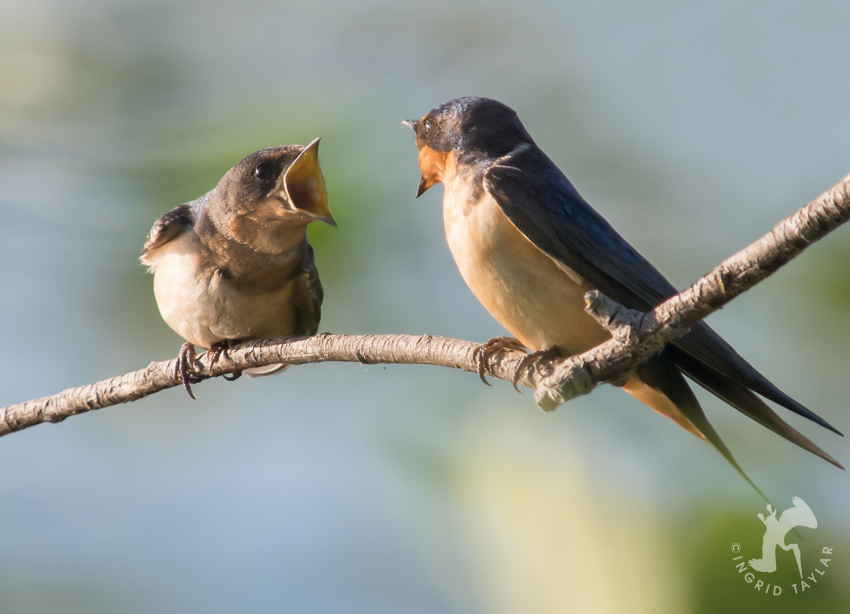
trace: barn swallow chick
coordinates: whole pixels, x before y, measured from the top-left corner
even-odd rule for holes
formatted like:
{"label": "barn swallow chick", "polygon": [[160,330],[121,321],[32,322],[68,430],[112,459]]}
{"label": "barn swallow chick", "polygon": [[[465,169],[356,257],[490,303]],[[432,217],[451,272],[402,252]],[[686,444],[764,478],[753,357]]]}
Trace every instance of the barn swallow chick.
{"label": "barn swallow chick", "polygon": [[[448,246],[464,279],[481,303],[534,357],[579,354],[608,340],[611,334],[585,311],[584,294],[596,289],[628,308],[647,312],[678,291],[587,203],[554,163],[537,146],[513,110],[499,101],[468,96],[445,103],[418,120],[405,121],[415,132],[421,176],[417,197],[438,182],[444,185],[443,214]],[[839,463],[780,418],[757,394],[838,433],[830,424],[779,390],[702,321],[687,334],[675,340],[641,366],[622,388],[640,401],[712,445],[743,475],[740,467],[706,418],[684,375],[690,378],[724,401],[781,436],[840,467]],[[483,346],[484,353],[500,346],[496,339]]]}
{"label": "barn swallow chick", "polygon": [[[325,183],[318,161],[318,138],[307,146],[295,145],[272,147],[252,153],[227,172],[213,190],[194,201],[176,207],[156,221],[143,247],[141,261],[154,275],[154,291],[159,310],[166,323],[186,341],[181,350],[177,370],[189,395],[194,398],[190,385],[195,357],[194,345],[208,349],[213,363],[230,342],[291,335],[314,335],[318,329],[323,292],[306,231],[309,223],[316,220],[337,226],[329,210]],[[267,375],[284,369],[283,364],[268,368],[245,371],[250,375]]]}

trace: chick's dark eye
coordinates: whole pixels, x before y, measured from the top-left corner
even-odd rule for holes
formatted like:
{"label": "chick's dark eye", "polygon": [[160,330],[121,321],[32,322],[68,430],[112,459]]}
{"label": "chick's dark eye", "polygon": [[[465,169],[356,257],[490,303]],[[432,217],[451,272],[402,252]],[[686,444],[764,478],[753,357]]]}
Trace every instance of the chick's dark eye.
{"label": "chick's dark eye", "polygon": [[272,164],[264,162],[257,165],[254,169],[253,173],[255,178],[259,180],[265,180],[270,179],[273,173]]}
{"label": "chick's dark eye", "polygon": [[432,122],[429,118],[424,121],[424,129],[425,135],[429,134],[432,128]]}

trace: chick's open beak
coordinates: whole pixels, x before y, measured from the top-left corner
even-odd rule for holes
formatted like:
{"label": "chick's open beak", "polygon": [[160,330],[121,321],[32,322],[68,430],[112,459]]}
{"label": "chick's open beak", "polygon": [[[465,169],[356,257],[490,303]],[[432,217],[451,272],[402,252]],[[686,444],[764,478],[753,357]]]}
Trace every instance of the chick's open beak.
{"label": "chick's open beak", "polygon": [[327,192],[324,178],[318,163],[318,144],[321,139],[317,138],[308,145],[304,149],[285,172],[283,182],[287,197],[292,206],[316,219],[327,223],[333,226],[337,226],[329,210]]}

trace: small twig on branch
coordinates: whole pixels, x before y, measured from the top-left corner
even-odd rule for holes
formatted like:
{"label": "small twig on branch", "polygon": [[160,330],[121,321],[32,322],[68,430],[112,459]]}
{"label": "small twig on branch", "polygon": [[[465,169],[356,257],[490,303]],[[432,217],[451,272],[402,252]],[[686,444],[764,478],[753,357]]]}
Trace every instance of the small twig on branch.
{"label": "small twig on branch", "polygon": [[[547,411],[570,399],[589,392],[600,383],[622,384],[634,368],[673,339],[686,333],[694,324],[767,277],[810,245],[850,219],[850,174],[832,188],[778,225],[768,234],[728,259],[687,289],[645,314],[624,308],[596,291],[587,294],[587,310],[613,334],[611,340],[587,352],[564,360],[542,360],[520,377],[519,384],[536,389],[535,400]],[[325,333],[311,337],[257,340],[232,346],[210,372],[207,355],[199,356],[198,367],[204,379],[271,364],[302,364],[328,361],[395,364],[426,364],[456,368],[477,373],[476,343],[427,335],[333,335]],[[175,360],[151,363],[146,369],[0,409],[0,436],[45,422],[57,422],[76,414],[132,401],[182,383],[175,374]],[[483,368],[490,376],[510,381],[525,353],[504,348],[491,357]]]}

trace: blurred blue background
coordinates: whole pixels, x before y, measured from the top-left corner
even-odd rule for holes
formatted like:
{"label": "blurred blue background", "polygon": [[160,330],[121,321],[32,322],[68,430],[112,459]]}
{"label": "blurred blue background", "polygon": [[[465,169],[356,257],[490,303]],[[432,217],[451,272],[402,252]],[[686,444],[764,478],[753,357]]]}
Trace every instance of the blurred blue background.
{"label": "blurred blue background", "polygon": [[[316,225],[309,230],[326,292],[321,331],[356,333],[431,333],[482,341],[504,332],[469,293],[450,258],[442,231],[440,186],[415,201],[418,172],[412,134],[400,123],[460,94],[495,97],[515,108],[531,133],[594,206],[679,287],[684,287],[850,172],[850,4],[841,1],[593,2],[345,2],[59,0],[5,1],[0,6],[0,312],[4,325],[0,405],[28,400],[174,358],[182,341],[159,319],[149,276],[136,258],[155,218],[212,188],[227,169],[256,148],[321,139],[320,157],[339,229]],[[413,612],[417,613],[810,611],[845,612],[850,604],[850,494],[847,474],[781,440],[705,394],[706,411],[750,475],[783,510],[798,495],[816,512],[820,527],[803,535],[804,566],[813,567],[819,543],[836,548],[827,576],[802,595],[765,596],[746,583],[731,563],[730,542],[759,549],[763,502],[712,449],[610,386],[546,415],[504,382],[485,388],[475,376],[432,367],[322,364],[294,368],[272,379],[202,382],[194,402],[180,389],[0,439],[0,613]],[[708,321],[786,392],[849,432],[850,231],[844,227]],[[846,465],[850,460],[848,442],[793,416],[787,419]]]}

